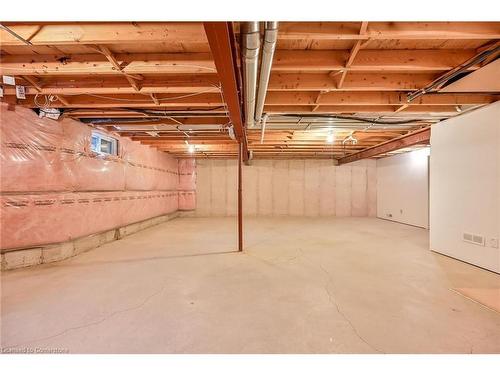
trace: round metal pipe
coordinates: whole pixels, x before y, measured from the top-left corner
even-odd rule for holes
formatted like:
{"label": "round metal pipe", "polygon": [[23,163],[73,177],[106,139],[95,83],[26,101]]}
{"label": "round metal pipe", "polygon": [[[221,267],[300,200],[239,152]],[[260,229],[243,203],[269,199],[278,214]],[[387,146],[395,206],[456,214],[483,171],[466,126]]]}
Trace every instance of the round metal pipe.
{"label": "round metal pipe", "polygon": [[250,128],[254,126],[254,121],[256,98],[257,77],[258,71],[258,59],[260,47],[260,35],[259,22],[244,22],[241,27],[242,41],[243,78],[244,82],[244,92],[245,114],[247,128]]}
{"label": "round metal pipe", "polygon": [[257,123],[261,121],[262,116],[269,82],[273,58],[277,42],[278,28],[278,22],[265,22],[265,29],[263,49],[257,98],[255,112],[255,120]]}

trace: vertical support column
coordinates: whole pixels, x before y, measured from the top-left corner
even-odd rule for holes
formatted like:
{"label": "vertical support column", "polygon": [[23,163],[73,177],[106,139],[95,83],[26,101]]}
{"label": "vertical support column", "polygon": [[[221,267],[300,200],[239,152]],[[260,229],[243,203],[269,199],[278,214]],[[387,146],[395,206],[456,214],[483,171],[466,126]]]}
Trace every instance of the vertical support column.
{"label": "vertical support column", "polygon": [[238,147],[238,250],[239,252],[243,251],[243,224],[242,207],[243,209],[242,200],[242,164],[243,148],[243,144],[239,142]]}

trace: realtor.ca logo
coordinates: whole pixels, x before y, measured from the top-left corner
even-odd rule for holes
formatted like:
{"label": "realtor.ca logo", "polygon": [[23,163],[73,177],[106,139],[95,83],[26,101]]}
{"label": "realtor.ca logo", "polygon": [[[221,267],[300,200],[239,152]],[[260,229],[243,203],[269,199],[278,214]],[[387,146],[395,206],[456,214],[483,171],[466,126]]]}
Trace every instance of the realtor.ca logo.
{"label": "realtor.ca logo", "polygon": [[1,353],[4,354],[64,354],[69,353],[69,349],[63,348],[56,348],[28,347],[12,347],[8,348],[1,348]]}

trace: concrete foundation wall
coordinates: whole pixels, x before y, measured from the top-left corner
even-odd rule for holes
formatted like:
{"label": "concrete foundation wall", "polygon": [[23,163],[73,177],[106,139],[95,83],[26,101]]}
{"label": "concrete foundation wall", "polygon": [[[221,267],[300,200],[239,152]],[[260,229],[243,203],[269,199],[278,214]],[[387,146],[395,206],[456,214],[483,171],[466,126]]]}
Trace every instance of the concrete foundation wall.
{"label": "concrete foundation wall", "polygon": [[[252,165],[243,167],[243,213],[248,216],[307,216],[311,217],[322,216],[376,216],[376,164],[374,160],[365,160],[342,166],[335,166],[330,160],[253,160]],[[228,216],[237,215],[237,161],[232,159],[224,160],[212,160],[198,159],[197,164],[197,195],[196,216]]]}

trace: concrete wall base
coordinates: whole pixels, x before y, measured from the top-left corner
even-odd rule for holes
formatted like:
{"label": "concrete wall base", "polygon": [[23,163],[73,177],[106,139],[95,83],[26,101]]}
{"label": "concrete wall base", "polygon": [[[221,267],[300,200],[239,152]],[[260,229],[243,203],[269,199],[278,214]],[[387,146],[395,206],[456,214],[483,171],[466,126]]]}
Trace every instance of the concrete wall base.
{"label": "concrete wall base", "polygon": [[60,243],[41,246],[33,248],[9,249],[2,250],[1,259],[1,271],[9,270],[60,261],[72,257],[100,246],[104,244],[124,237],[142,230],[165,222],[173,219],[179,216],[181,212],[177,211],[172,213],[155,217],[139,222],[102,232],[79,238],[71,241]]}

